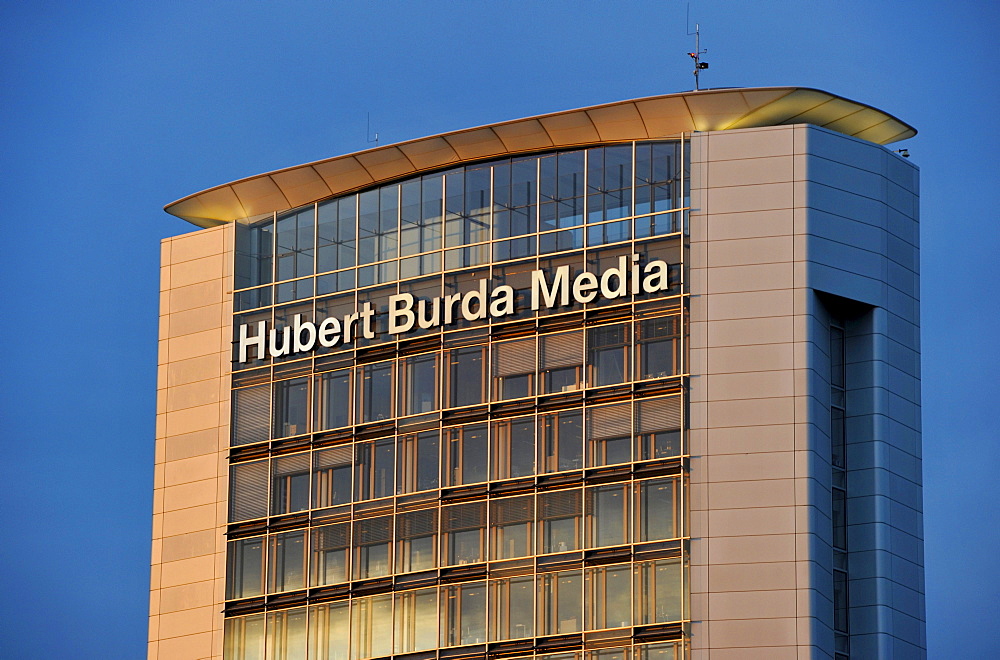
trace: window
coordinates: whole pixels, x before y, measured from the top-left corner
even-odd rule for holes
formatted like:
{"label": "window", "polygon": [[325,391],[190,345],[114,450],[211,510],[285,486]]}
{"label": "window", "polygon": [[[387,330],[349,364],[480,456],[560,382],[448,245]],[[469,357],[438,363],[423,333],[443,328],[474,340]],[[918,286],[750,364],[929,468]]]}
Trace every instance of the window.
{"label": "window", "polygon": [[450,407],[473,405],[483,402],[485,385],[483,363],[483,355],[484,349],[481,345],[469,348],[455,349],[448,353],[448,399]]}
{"label": "window", "polygon": [[271,515],[278,515],[306,510],[309,508],[309,480],[310,456],[308,452],[275,458],[272,463]]}
{"label": "window", "polygon": [[492,423],[492,434],[493,432],[491,473],[493,479],[504,479],[531,476],[535,471],[535,419],[532,415]]}
{"label": "window", "polygon": [[[320,273],[354,267],[356,263],[356,243],[355,239],[356,221],[356,196],[352,195],[340,199],[318,204],[316,272]],[[333,291],[344,290],[354,283],[345,281],[346,286],[342,288],[338,286],[332,287]]]}
{"label": "window", "polygon": [[262,660],[264,656],[264,648],[265,614],[258,614],[251,616],[226,619],[224,625],[224,652],[226,658],[237,658],[241,660]]}
{"label": "window", "polygon": [[578,331],[540,336],[540,353],[539,375],[544,393],[570,391],[579,389],[582,383],[583,343],[583,331]]}
{"label": "window", "polygon": [[355,660],[392,654],[392,593],[374,596],[353,598],[351,605],[351,659]]}
{"label": "window", "polygon": [[439,488],[440,484],[439,475],[440,458],[439,453],[439,435],[437,431],[429,431],[420,433],[401,436],[400,443],[399,474],[397,481],[397,492],[401,494]]}
{"label": "window", "polygon": [[350,523],[340,523],[311,528],[311,578],[310,582],[311,586],[321,586],[343,582],[349,580],[348,567],[348,549],[350,545]]}
{"label": "window", "polygon": [[534,496],[513,497],[491,500],[490,506],[491,559],[508,559],[532,555],[533,546]]}
{"label": "window", "polygon": [[386,361],[367,365],[358,368],[359,387],[361,396],[357,399],[358,417],[361,423],[386,420],[393,417],[393,361]]}
{"label": "window", "polygon": [[392,535],[392,516],[387,516],[355,521],[355,555],[353,563],[355,579],[364,579],[384,576],[389,574],[391,565],[390,554]]}
{"label": "window", "polygon": [[351,370],[345,369],[321,374],[317,378],[317,412],[316,427],[319,431],[344,427],[352,424],[351,405],[352,400],[351,385]]}
{"label": "window", "polygon": [[679,521],[679,502],[678,491],[681,483],[675,478],[660,478],[638,482],[637,531],[637,542],[643,542],[675,538],[680,536]]}
{"label": "window", "polygon": [[540,466],[542,472],[551,472],[580,469],[582,465],[582,413],[579,409],[557,413],[541,415],[541,448]]}
{"label": "window", "polygon": [[309,404],[309,378],[297,378],[289,380],[274,382],[273,435],[277,438],[301,434],[308,432]]}
{"label": "window", "polygon": [[486,503],[471,503],[442,507],[441,511],[442,521],[443,565],[460,565],[485,561],[484,539],[486,520]]}
{"label": "window", "polygon": [[297,660],[305,657],[307,644],[307,611],[305,607],[267,613],[266,632],[267,658],[277,660]]}
{"label": "window", "polygon": [[495,610],[491,616],[490,641],[498,641],[531,637],[534,633],[534,609],[535,593],[534,576],[528,576],[490,580],[491,597],[490,602]]}
{"label": "window", "polygon": [[632,440],[632,407],[630,403],[587,408],[587,421],[588,466],[601,466],[629,462],[631,458]]}
{"label": "window", "polygon": [[402,362],[403,380],[402,388],[401,415],[409,415],[432,411],[437,409],[437,355],[429,354],[404,359]]}
{"label": "window", "polygon": [[268,536],[268,593],[274,593],[305,588],[306,547],[304,530]]}
{"label": "window", "polygon": [[453,646],[486,643],[486,586],[483,581],[443,587],[441,588],[441,607],[442,615],[441,642],[442,646]]}
{"label": "window", "polygon": [[396,528],[396,571],[402,573],[436,568],[438,515],[437,509],[426,509],[415,511],[398,513],[395,520]]}
{"label": "window", "polygon": [[682,620],[682,605],[684,597],[682,589],[681,575],[682,567],[680,558],[637,563],[635,567],[637,581],[635,589],[636,621],[637,625],[676,621]]}
{"label": "window", "polygon": [[308,657],[312,660],[349,660],[350,630],[350,617],[348,600],[319,605],[309,608],[309,653]]}
{"label": "window", "polygon": [[412,591],[408,591],[395,594],[395,602],[394,622],[395,634],[394,653],[399,654],[433,649],[437,646],[438,632],[438,615],[437,610],[438,590],[433,587]]}
{"label": "window", "polygon": [[403,415],[415,415],[419,413],[437,410],[437,356],[432,354],[408,358],[402,361],[403,371],[402,403],[400,407]]}
{"label": "window", "polygon": [[529,338],[496,343],[492,346],[493,364],[493,400],[515,399],[534,395],[535,359],[535,337]]}
{"label": "window", "polygon": [[356,500],[374,499],[391,496],[394,490],[394,472],[395,468],[394,453],[394,439],[390,437],[377,440],[355,443],[355,480]]}
{"label": "window", "polygon": [[229,522],[235,522],[265,517],[267,513],[268,473],[269,466],[267,460],[249,462],[230,466]]}
{"label": "window", "polygon": [[540,527],[540,553],[550,553],[572,551],[580,548],[581,532],[582,494],[580,489],[572,489],[538,493],[538,523]]}
{"label": "window", "polygon": [[587,610],[586,617],[588,630],[622,627],[631,625],[632,571],[632,564],[622,564],[586,569],[585,577],[587,593],[585,601]]}
{"label": "window", "polygon": [[227,569],[226,574],[227,580],[226,599],[234,599],[258,596],[263,593],[264,562],[264,536],[230,541],[227,545]]}
{"label": "window", "polygon": [[628,542],[629,538],[628,528],[629,524],[629,486],[625,484],[609,485],[586,488],[587,537],[587,547],[618,545]]}
{"label": "window", "polygon": [[262,385],[233,391],[233,426],[232,445],[239,445],[267,441],[270,437],[269,429],[270,411],[269,401],[270,397],[270,385]]}
{"label": "window", "polygon": [[540,635],[550,635],[572,633],[582,631],[582,623],[583,575],[579,569],[549,573],[538,574],[538,619]]}
{"label": "window", "polygon": [[590,374],[590,385],[598,386],[622,383],[629,380],[629,341],[627,329],[624,324],[609,325],[591,328],[587,330],[588,363]]}
{"label": "window", "polygon": [[488,440],[486,423],[452,428],[445,431],[447,440],[446,459],[446,486],[452,486],[487,481],[487,454]]}
{"label": "window", "polygon": [[636,417],[637,445],[636,452],[637,460],[650,460],[674,457],[681,455],[681,409],[682,401],[680,396],[672,396],[638,401],[636,405]]}
{"label": "window", "polygon": [[639,321],[637,325],[639,380],[667,377],[676,374],[679,361],[679,316],[675,315]]}
{"label": "window", "polygon": [[344,445],[328,449],[316,451],[313,455],[313,508],[323,508],[351,503],[352,484],[353,450],[352,445]]}

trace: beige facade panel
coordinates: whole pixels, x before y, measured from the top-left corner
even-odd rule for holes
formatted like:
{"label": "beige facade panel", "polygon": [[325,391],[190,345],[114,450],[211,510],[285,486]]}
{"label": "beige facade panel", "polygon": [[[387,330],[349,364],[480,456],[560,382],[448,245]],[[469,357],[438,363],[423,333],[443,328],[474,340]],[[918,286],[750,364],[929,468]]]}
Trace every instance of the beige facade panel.
{"label": "beige facade panel", "polygon": [[[231,327],[231,294],[224,291],[223,282],[233,268],[231,226],[225,226],[163,241],[163,281],[158,396],[153,532],[153,553],[151,559],[150,658],[221,658],[221,622],[219,577],[224,575],[225,538],[219,527],[219,498],[225,498],[227,473],[224,460],[220,460],[220,435],[228,435],[229,360]],[[260,189],[260,183],[243,187]]]}

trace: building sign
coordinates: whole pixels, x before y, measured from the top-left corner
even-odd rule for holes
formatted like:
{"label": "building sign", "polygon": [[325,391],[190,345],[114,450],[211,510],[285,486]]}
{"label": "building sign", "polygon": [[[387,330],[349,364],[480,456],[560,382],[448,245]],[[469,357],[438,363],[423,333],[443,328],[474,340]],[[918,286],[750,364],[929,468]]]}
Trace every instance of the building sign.
{"label": "building sign", "polygon": [[[667,291],[670,287],[668,264],[662,260],[652,260],[643,265],[638,254],[619,257],[617,265],[608,268],[599,274],[583,271],[572,276],[568,265],[557,267],[551,275],[540,269],[531,272],[530,309],[535,310],[592,302],[599,296],[608,300],[641,294],[649,294]],[[266,321],[241,325],[239,329],[238,361],[245,364],[250,347],[255,347],[258,359],[268,355],[274,358],[312,351],[319,346],[328,348],[351,343],[357,338],[376,339],[376,312],[369,301],[353,312],[342,317],[328,317],[320,322],[303,321],[300,314],[294,316],[291,325],[268,330]],[[488,278],[482,278],[476,289],[426,300],[416,298],[410,293],[395,294],[388,298],[387,325],[389,335],[402,335],[417,328],[426,329],[449,325],[461,318],[470,321],[503,318],[517,314],[515,290],[509,284],[490,288]]]}

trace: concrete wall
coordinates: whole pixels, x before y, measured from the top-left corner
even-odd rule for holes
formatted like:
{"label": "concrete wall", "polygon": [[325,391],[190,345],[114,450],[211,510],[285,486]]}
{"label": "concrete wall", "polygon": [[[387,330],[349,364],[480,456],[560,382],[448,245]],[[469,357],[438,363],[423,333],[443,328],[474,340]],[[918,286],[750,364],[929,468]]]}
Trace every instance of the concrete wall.
{"label": "concrete wall", "polygon": [[172,659],[221,658],[225,572],[225,530],[228,494],[226,453],[229,442],[229,417],[232,303],[233,233],[230,225],[165,239],[161,247],[161,287],[153,524],[148,658]]}
{"label": "concrete wall", "polygon": [[852,383],[862,383],[849,395],[848,458],[852,657],[920,657],[923,648],[917,274],[916,170],[909,163],[875,145],[808,125],[698,133],[692,137],[690,286],[691,570],[692,648],[694,658],[816,658],[833,657],[830,486],[828,314],[817,290],[869,305],[872,332],[857,331],[848,344]]}

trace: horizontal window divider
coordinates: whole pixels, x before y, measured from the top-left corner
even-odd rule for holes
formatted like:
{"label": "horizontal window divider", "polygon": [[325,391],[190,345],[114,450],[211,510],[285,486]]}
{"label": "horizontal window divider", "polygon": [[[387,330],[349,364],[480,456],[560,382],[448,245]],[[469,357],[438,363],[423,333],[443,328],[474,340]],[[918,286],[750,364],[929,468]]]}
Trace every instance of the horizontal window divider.
{"label": "horizontal window divider", "polygon": [[394,577],[394,585],[397,591],[413,589],[432,586],[436,586],[439,582],[439,570],[432,570],[415,573],[403,574]]}
{"label": "horizontal window divider", "polygon": [[352,442],[356,437],[351,426],[334,431],[317,433],[313,435],[313,448],[318,449],[336,446]]}
{"label": "horizontal window divider", "polygon": [[534,646],[538,651],[554,652],[573,649],[583,645],[583,635],[578,633],[572,634],[541,637],[536,637]]}
{"label": "horizontal window divider", "polygon": [[501,660],[510,657],[522,656],[526,654],[530,655],[534,645],[534,640],[531,638],[518,640],[509,640],[493,642],[487,645],[487,657],[491,660]]}
{"label": "horizontal window divider", "polygon": [[243,599],[226,603],[223,611],[226,617],[259,613],[265,610],[265,597],[256,597],[249,599]]}
{"label": "horizontal window divider", "polygon": [[651,542],[652,543],[636,544],[633,551],[633,562],[651,561],[657,559],[674,559],[681,558],[687,554],[686,547],[679,538],[674,540]]}
{"label": "horizontal window divider", "polygon": [[310,517],[310,524],[314,526],[317,525],[322,525],[340,522],[349,522],[351,519],[351,504],[346,504],[340,506],[317,510],[313,511]]}
{"label": "horizontal window divider", "polygon": [[352,596],[359,595],[373,595],[393,592],[393,577],[384,577],[374,579],[351,582],[350,592]]}
{"label": "horizontal window divider", "polygon": [[267,383],[271,382],[271,375],[269,367],[263,367],[241,371],[234,371],[232,375],[232,387],[234,388]]}
{"label": "horizontal window divider", "polygon": [[488,573],[486,563],[467,564],[458,566],[442,567],[439,572],[439,578],[440,584],[449,584],[481,580],[486,580]]}
{"label": "horizontal window divider", "polygon": [[632,546],[628,545],[615,547],[594,549],[585,551],[583,560],[585,567],[622,563],[629,563],[632,559]]}
{"label": "horizontal window divider", "polygon": [[529,477],[516,480],[494,482],[489,485],[489,493],[492,495],[506,496],[515,495],[530,494],[534,492],[535,485],[535,481],[534,477]]}
{"label": "horizontal window divider", "polygon": [[232,540],[259,535],[266,533],[268,528],[266,520],[257,520],[249,522],[232,523],[227,526],[226,536],[228,540]]}
{"label": "horizontal window divider", "polygon": [[537,408],[538,412],[547,412],[582,405],[584,398],[583,390],[574,390],[574,391],[543,395],[538,398]]}
{"label": "horizontal window divider", "polygon": [[443,659],[454,660],[481,658],[485,655],[486,645],[481,644],[479,645],[443,648],[438,651],[438,657]]}
{"label": "horizontal window divider", "polygon": [[632,468],[631,464],[624,464],[624,465],[596,468],[584,469],[584,481],[588,484],[599,484],[626,481],[632,479]]}
{"label": "horizontal window divider", "polygon": [[476,404],[478,405],[467,407],[442,411],[442,423],[445,427],[487,420],[489,416],[489,404]]}
{"label": "horizontal window divider", "polygon": [[300,528],[304,528],[308,525],[310,517],[307,513],[297,513],[293,514],[269,519],[268,528],[268,532],[275,532],[286,531]]}
{"label": "horizontal window divider", "polygon": [[341,584],[309,588],[308,593],[309,605],[319,604],[341,600],[346,600],[351,595],[351,587],[350,583],[341,583]]}
{"label": "horizontal window divider", "polygon": [[440,500],[440,490],[429,490],[413,494],[399,495],[396,499],[397,503],[396,507],[398,511],[402,512],[407,511],[421,510],[434,507]]}
{"label": "horizontal window divider", "polygon": [[431,651],[425,651],[401,654],[394,654],[392,657],[396,660],[432,660],[438,657],[436,649]]}
{"label": "horizontal window divider", "polygon": [[469,486],[465,486],[448,488],[442,488],[440,496],[441,502],[450,504],[461,502],[481,499],[485,498],[489,490],[487,483],[482,483]]}
{"label": "horizontal window divider", "polygon": [[582,569],[584,553],[581,551],[546,555],[540,555],[536,557],[537,572],[553,571],[567,569]]}
{"label": "horizontal window divider", "polygon": [[289,454],[308,449],[313,445],[313,439],[309,434],[304,436],[298,436],[290,438],[283,438],[279,440],[275,440],[271,442],[270,454],[274,457]]}
{"label": "horizontal window divider", "polygon": [[297,590],[297,591],[268,595],[266,598],[266,609],[282,609],[292,607],[307,605],[309,601],[307,590]]}
{"label": "horizontal window divider", "polygon": [[556,490],[580,485],[582,482],[582,470],[577,470],[570,472],[536,475],[536,482],[539,491],[548,490]]}
{"label": "horizontal window divider", "polygon": [[680,476],[687,473],[687,463],[679,457],[673,458],[660,460],[638,464],[632,467],[633,473],[636,479],[649,478],[659,476]]}
{"label": "horizontal window divider", "polygon": [[633,634],[633,639],[637,642],[668,641],[675,640],[681,640],[685,637],[684,624],[680,622],[675,623],[649,625],[643,626],[635,626]]}

